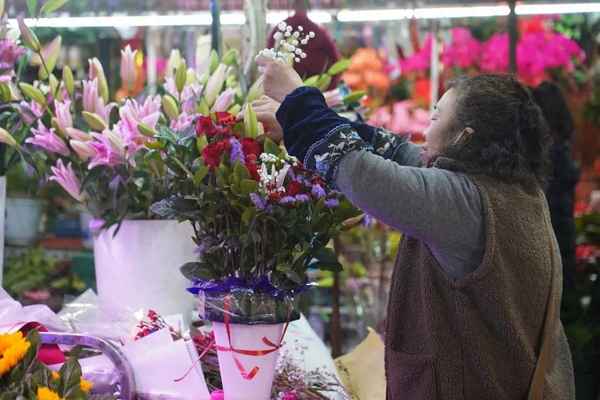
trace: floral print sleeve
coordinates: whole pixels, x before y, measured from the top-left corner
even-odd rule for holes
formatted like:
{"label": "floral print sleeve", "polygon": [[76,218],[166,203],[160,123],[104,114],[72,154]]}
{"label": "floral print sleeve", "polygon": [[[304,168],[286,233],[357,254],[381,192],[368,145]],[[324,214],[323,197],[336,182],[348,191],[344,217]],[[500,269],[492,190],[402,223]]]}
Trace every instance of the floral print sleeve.
{"label": "floral print sleeve", "polygon": [[368,151],[376,154],[384,158],[393,160],[403,165],[417,166],[420,160],[418,147],[409,142],[407,137],[397,135],[380,128],[375,128],[362,123],[353,123],[328,108],[322,95],[317,89],[304,87],[298,89],[288,96],[280,108],[277,114],[278,119],[284,131],[284,141],[289,153],[304,161],[306,167],[316,171],[334,186],[338,168],[343,157],[350,152],[359,151]]}

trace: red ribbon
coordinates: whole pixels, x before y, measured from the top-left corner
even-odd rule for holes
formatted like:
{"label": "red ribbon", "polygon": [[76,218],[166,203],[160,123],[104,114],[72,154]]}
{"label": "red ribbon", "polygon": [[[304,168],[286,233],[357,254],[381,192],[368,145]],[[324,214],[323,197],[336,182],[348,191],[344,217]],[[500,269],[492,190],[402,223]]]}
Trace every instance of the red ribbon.
{"label": "red ribbon", "polygon": [[269,349],[261,350],[253,350],[237,349],[233,347],[231,337],[231,328],[229,312],[230,306],[229,297],[227,297],[224,302],[224,320],[229,346],[227,347],[216,345],[216,349],[219,351],[235,353],[232,356],[235,364],[242,377],[247,380],[253,380],[258,373],[260,369],[258,366],[254,366],[250,371],[247,371],[239,359],[235,354],[239,354],[247,356],[264,356],[279,350],[282,346],[283,340],[288,328],[290,321],[290,316],[291,310],[288,311],[288,317],[281,335],[278,344],[273,343],[269,338],[263,336],[262,341],[265,345],[270,347]]}

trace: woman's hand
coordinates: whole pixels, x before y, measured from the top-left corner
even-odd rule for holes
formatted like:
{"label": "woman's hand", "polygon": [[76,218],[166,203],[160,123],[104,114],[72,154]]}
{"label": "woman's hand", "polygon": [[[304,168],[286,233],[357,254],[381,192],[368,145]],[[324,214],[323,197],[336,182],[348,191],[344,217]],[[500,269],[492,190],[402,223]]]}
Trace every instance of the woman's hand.
{"label": "woman's hand", "polygon": [[280,103],[285,99],[285,97],[299,87],[303,86],[303,81],[293,67],[281,61],[277,61],[260,55],[257,60],[257,64],[263,68],[264,78],[264,91],[267,96]]}
{"label": "woman's hand", "polygon": [[283,139],[283,131],[276,117],[276,113],[281,104],[266,96],[263,96],[251,104],[256,114],[257,118],[265,126],[265,134],[272,140],[278,143]]}

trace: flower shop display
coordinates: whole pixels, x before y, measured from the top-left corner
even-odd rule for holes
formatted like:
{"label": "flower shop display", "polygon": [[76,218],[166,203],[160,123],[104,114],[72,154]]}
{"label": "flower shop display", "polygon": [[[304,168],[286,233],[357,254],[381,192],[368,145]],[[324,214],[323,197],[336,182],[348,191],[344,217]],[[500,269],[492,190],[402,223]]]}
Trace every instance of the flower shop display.
{"label": "flower shop display", "polygon": [[[155,204],[151,209],[163,218],[174,218],[192,222],[199,260],[186,263],[182,268],[183,274],[194,283],[189,291],[199,295],[204,307],[204,318],[212,322],[226,399],[269,399],[277,356],[290,321],[299,318],[294,306],[294,298],[308,287],[307,268],[339,268],[334,252],[326,245],[341,230],[343,221],[356,215],[357,211],[339,194],[329,190],[322,179],[305,169],[302,164],[261,134],[262,129],[250,104],[246,104],[239,118],[225,110],[242,106],[241,102],[207,113],[216,97],[209,91],[200,100],[206,111],[196,119],[195,129],[179,133],[166,126],[160,126],[156,135],[157,145],[153,152],[171,166],[169,179],[171,196]],[[283,24],[279,26],[276,49],[262,51],[262,55],[280,59],[284,62],[299,61],[302,51],[296,47],[303,39],[300,27],[296,32]],[[212,75],[206,88],[223,86],[223,78],[214,87]]]}
{"label": "flower shop display", "polygon": [[405,100],[395,103],[390,106],[383,106],[371,113],[368,123],[374,126],[383,127],[398,134],[408,134],[414,142],[420,142],[424,141],[424,133],[429,124],[429,111],[419,107],[412,100]]}

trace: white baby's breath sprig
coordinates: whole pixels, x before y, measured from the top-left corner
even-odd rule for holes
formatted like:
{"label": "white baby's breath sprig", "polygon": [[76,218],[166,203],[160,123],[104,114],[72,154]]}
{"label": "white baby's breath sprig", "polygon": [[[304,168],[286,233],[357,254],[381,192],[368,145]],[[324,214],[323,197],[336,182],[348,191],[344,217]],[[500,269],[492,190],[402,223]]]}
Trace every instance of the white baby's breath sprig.
{"label": "white baby's breath sprig", "polygon": [[275,43],[273,48],[262,50],[258,56],[266,57],[275,60],[282,61],[289,64],[298,63],[307,58],[307,54],[302,50],[301,46],[307,45],[310,40],[317,36],[312,31],[305,34],[303,26],[298,26],[297,30],[294,31],[293,27],[283,22],[277,25],[277,30],[273,36]]}

